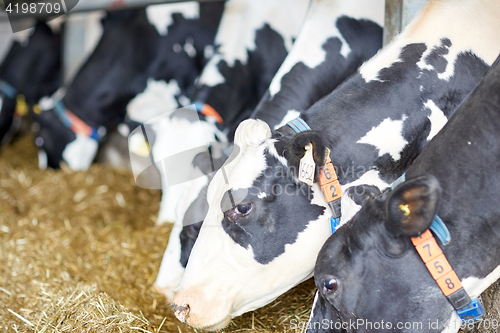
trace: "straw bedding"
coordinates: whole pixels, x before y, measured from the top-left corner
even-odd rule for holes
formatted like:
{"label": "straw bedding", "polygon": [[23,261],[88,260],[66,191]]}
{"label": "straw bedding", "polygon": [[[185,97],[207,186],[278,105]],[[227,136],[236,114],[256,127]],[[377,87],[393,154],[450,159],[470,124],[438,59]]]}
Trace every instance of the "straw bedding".
{"label": "straw bedding", "polygon": [[[93,165],[87,172],[73,172],[67,169],[42,171],[37,169],[37,154],[32,143],[33,137],[28,135],[3,148],[0,154],[0,332],[192,332],[192,330],[175,319],[163,297],[151,289],[167,242],[171,225],[155,225],[155,217],[159,207],[160,192],[137,187],[129,171],[114,170],[104,165]],[[307,321],[315,290],[313,281],[308,280],[264,308],[235,319],[225,332],[301,332],[291,326],[291,320]],[[498,286],[496,283],[482,295],[488,309],[487,318],[500,320],[498,301]]]}

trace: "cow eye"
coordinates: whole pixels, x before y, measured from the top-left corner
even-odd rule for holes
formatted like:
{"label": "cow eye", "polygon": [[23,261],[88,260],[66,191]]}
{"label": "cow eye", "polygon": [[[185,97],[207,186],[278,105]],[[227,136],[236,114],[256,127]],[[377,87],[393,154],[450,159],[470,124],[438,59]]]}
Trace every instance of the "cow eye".
{"label": "cow eye", "polygon": [[246,216],[252,211],[253,207],[252,203],[248,202],[249,203],[242,203],[237,205],[229,212],[228,216],[229,220],[233,221],[234,222],[239,218]]}
{"label": "cow eye", "polygon": [[249,214],[252,209],[252,204],[250,203],[243,203],[245,204],[240,204],[235,207],[235,212],[238,214],[245,215]]}
{"label": "cow eye", "polygon": [[323,294],[327,295],[326,294],[334,292],[338,287],[338,283],[336,279],[332,277],[328,277],[323,279],[322,278],[321,285],[323,289]]}

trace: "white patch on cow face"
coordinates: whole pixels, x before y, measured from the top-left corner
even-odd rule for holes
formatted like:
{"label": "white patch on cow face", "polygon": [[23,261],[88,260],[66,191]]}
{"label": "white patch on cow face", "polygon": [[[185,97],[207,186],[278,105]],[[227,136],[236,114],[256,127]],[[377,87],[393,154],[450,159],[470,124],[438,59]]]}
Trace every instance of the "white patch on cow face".
{"label": "white patch on cow face", "polygon": [[255,42],[256,32],[267,24],[283,37],[285,46],[288,51],[292,48],[293,40],[297,35],[300,25],[304,18],[310,0],[289,0],[286,3],[278,0],[232,0],[225,3],[225,8],[214,43],[219,46],[217,53],[209,62],[205,67],[199,80],[200,84],[211,86],[223,83],[225,80],[218,70],[217,65],[221,60],[225,61],[232,68],[238,59],[243,65],[247,63],[248,52],[255,50],[256,46]]}
{"label": "white patch on cow face", "polygon": [[493,271],[484,278],[469,277],[465,278],[462,282],[463,287],[469,295],[469,296],[473,298],[477,297],[492,284],[500,278],[500,266],[497,266]]}
{"label": "white patch on cow face", "polygon": [[403,124],[407,117],[405,114],[401,120],[393,120],[389,118],[384,119],[378,126],[374,127],[363,137],[356,142],[358,143],[362,143],[371,145],[375,147],[379,150],[379,156],[383,156],[385,154],[390,154],[392,158],[397,162],[400,158],[400,154],[403,149],[408,143],[402,135],[403,129]]}
{"label": "white patch on cow face", "polygon": [[172,14],[177,13],[181,13],[185,19],[195,19],[199,18],[199,5],[197,1],[188,1],[190,2],[172,3],[156,5],[151,5],[146,7],[146,11],[148,20],[152,25],[154,25],[160,35],[166,35],[169,26],[173,23]]}
{"label": "white patch on cow face", "polygon": [[277,129],[285,125],[290,121],[300,116],[300,111],[294,110],[288,110],[285,116],[280,123],[274,126],[274,129]]}
{"label": "white patch on cow face", "polygon": [[441,130],[448,120],[446,116],[444,114],[441,109],[439,109],[432,100],[428,100],[428,101],[424,103],[424,108],[425,107],[431,110],[431,115],[429,116],[428,117],[431,124],[431,129],[427,138],[428,142],[429,141]]}
{"label": "white patch on cow face", "polygon": [[62,154],[63,160],[67,162],[68,166],[73,170],[87,170],[90,166],[93,160],[97,153],[98,145],[97,141],[85,135],[81,134],[76,134],[76,139],[68,144],[66,146]]}
{"label": "white patch on cow face", "polygon": [[330,38],[339,38],[342,43],[340,52],[346,59],[351,50],[350,47],[336,26],[336,20],[342,16],[346,16],[358,19],[366,19],[377,22],[381,26],[383,26],[384,16],[384,0],[355,0],[353,1],[318,1],[312,2],[312,4],[292,50],[288,55],[276,74],[271,83],[269,89],[271,97],[277,94],[281,88],[281,78],[291,70],[294,65],[300,62],[310,68],[314,68],[323,63],[326,57],[326,53],[323,47],[324,43]]}
{"label": "white patch on cow face", "polygon": [[[178,305],[189,304],[190,310],[187,323],[196,327],[212,326],[267,304],[280,295],[299,283],[312,276],[316,257],[323,243],[330,235],[329,217],[330,213],[327,209],[316,221],[312,221],[304,231],[299,234],[295,243],[286,245],[284,253],[265,265],[256,262],[251,246],[247,250],[236,243],[222,228],[223,212],[221,208],[221,198],[228,189],[248,189],[266,168],[265,151],[274,145],[274,140],[267,137],[265,125],[255,120],[247,120],[243,128],[239,127],[236,134],[235,144],[241,148],[240,154],[230,163],[217,172],[210,184],[207,197],[209,204],[209,210],[191,254],[187,267],[181,282],[174,292],[174,303]],[[312,203],[326,207],[326,202],[318,185],[314,185]]]}
{"label": "white patch on cow face", "polygon": [[166,296],[169,303],[172,299],[173,291],[181,280],[184,273],[184,269],[180,262],[181,245],[180,240],[180,234],[182,230],[182,221],[176,221],[171,231],[167,248],[166,248],[154,286],[158,291]]}
{"label": "white patch on cow face", "polygon": [[[441,38],[449,38],[452,43],[448,53],[444,57],[447,61],[446,71],[437,75],[440,79],[447,80],[454,75],[455,58],[462,52],[472,52],[477,55],[488,64],[492,64],[498,56],[498,51],[500,47],[500,40],[495,32],[500,30],[500,22],[498,18],[500,14],[500,8],[496,2],[481,1],[481,6],[473,1],[465,1],[459,5],[454,2],[428,1],[422,10],[408,26],[389,44],[382,49],[371,59],[360,67],[360,73],[367,82],[378,79],[378,74],[381,69],[389,67],[394,63],[400,61],[399,56],[402,48],[406,45],[413,43],[425,43],[428,50],[441,45]],[[470,29],[470,24],[463,24],[470,21],[474,18],[474,29]],[[421,68],[432,68],[420,62]]]}
{"label": "white patch on cow face", "polygon": [[127,113],[131,120],[143,123],[158,116],[172,111],[178,108],[179,106],[175,97],[177,95],[181,92],[176,80],[172,79],[167,84],[164,80],[156,81],[150,79],[148,81],[146,89],[129,102],[127,106]]}

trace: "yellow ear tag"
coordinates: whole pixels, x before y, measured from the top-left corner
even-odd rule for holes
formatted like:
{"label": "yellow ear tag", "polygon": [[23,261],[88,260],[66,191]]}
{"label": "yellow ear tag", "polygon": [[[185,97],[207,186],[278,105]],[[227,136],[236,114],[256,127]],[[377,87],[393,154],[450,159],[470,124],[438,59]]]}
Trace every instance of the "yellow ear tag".
{"label": "yellow ear tag", "polygon": [[300,160],[298,177],[300,181],[305,183],[309,185],[313,184],[315,169],[315,164],[313,156],[313,147],[311,142],[305,148],[306,152],[303,158]]}
{"label": "yellow ear tag", "polygon": [[21,116],[23,116],[27,114],[28,112],[28,106],[25,99],[25,96],[21,94],[18,94],[16,100],[16,106],[15,113]]}
{"label": "yellow ear tag", "polygon": [[149,144],[146,140],[143,140],[143,141],[137,144],[132,152],[139,156],[146,157],[150,156],[151,148]]}
{"label": "yellow ear tag", "polygon": [[39,104],[35,104],[33,107],[33,110],[35,114],[41,114],[42,110]]}
{"label": "yellow ear tag", "polygon": [[410,214],[410,210],[408,205],[406,203],[405,205],[401,204],[398,207],[403,213],[404,216],[409,216]]}

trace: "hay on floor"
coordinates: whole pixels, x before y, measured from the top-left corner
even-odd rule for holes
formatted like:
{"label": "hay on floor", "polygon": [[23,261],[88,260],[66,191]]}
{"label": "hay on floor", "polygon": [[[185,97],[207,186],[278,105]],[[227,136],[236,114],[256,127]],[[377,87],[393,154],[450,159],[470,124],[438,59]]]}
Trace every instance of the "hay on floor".
{"label": "hay on floor", "polygon": [[[37,154],[30,135],[20,139],[0,152],[0,332],[183,332],[194,332],[190,328],[176,320],[163,296],[151,289],[167,244],[171,225],[154,225],[159,206],[160,192],[137,187],[130,172],[114,170],[104,165],[94,165],[86,172],[73,172],[67,169],[42,171],[37,169]],[[302,332],[299,324],[307,322],[315,291],[313,280],[308,280],[263,308],[234,319],[225,332]],[[483,293],[489,319],[499,318],[498,283]],[[474,332],[489,332],[488,330],[474,329]]]}

